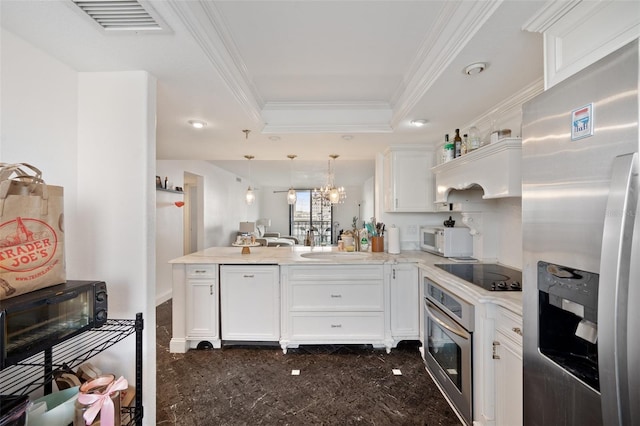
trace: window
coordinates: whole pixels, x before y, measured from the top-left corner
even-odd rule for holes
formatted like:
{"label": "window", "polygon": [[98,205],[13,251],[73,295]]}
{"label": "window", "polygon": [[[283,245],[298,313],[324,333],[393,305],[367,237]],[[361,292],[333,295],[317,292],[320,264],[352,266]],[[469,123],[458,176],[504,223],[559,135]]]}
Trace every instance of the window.
{"label": "window", "polygon": [[296,203],[290,206],[290,234],[298,238],[301,243],[304,243],[308,231],[312,229],[314,237],[314,245],[331,245],[333,241],[332,218],[332,205],[328,200],[316,197],[313,197],[313,190],[300,190],[296,189],[297,199]]}

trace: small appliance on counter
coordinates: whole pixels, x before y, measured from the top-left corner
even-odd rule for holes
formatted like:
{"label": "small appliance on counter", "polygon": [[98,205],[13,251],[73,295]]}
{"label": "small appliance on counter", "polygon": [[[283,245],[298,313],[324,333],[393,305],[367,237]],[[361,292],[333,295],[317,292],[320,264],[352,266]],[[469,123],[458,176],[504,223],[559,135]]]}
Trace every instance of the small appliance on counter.
{"label": "small appliance on counter", "polygon": [[87,329],[101,326],[107,322],[107,292],[106,283],[90,281],[68,281],[68,282],[17,296],[3,301],[0,311],[0,328],[3,332],[0,341],[0,369],[13,365],[28,357],[37,353],[52,345],[68,339]]}
{"label": "small appliance on counter", "polygon": [[465,227],[428,227],[424,226],[420,228],[420,246],[421,250],[445,257],[468,257],[473,255],[473,238],[470,233],[470,229]]}

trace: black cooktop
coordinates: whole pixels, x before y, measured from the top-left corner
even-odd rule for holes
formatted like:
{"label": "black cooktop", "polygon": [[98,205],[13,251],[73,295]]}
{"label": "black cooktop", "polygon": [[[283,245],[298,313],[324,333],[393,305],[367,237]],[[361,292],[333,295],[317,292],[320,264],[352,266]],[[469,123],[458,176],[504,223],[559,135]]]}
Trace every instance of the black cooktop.
{"label": "black cooktop", "polygon": [[436,264],[436,266],[464,280],[479,286],[490,291],[522,291],[522,272],[497,264],[467,263],[458,263],[456,264]]}

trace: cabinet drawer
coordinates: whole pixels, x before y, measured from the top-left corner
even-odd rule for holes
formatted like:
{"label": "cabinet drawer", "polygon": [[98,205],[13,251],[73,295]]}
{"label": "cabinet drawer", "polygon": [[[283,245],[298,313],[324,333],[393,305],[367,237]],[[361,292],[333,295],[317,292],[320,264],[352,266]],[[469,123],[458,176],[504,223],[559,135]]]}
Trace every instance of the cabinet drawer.
{"label": "cabinet drawer", "polygon": [[209,264],[194,264],[192,265],[187,265],[186,270],[187,278],[191,279],[198,278],[205,278],[210,279],[216,277],[217,265]]}
{"label": "cabinet drawer", "polygon": [[294,282],[302,281],[313,282],[340,281],[362,281],[383,280],[383,275],[384,271],[382,265],[363,265],[359,266],[351,265],[331,265],[330,267],[325,265],[321,267],[313,266],[294,266],[289,268],[289,281]]}
{"label": "cabinet drawer", "polygon": [[495,325],[496,331],[507,337],[515,343],[521,346],[522,342],[523,329],[522,322],[522,317],[504,308],[498,307],[496,311],[496,316]]}
{"label": "cabinet drawer", "polygon": [[323,284],[292,283],[291,287],[290,306],[290,311],[342,311],[346,310],[353,311],[382,311],[384,306],[383,299],[383,288],[382,283],[374,282],[365,282],[335,283],[330,282]]}
{"label": "cabinet drawer", "polygon": [[291,313],[291,334],[292,340],[315,340],[322,339],[333,340],[337,339],[342,340],[352,340],[359,341],[371,339],[382,339],[384,336],[384,314],[381,312],[373,312],[369,313]]}

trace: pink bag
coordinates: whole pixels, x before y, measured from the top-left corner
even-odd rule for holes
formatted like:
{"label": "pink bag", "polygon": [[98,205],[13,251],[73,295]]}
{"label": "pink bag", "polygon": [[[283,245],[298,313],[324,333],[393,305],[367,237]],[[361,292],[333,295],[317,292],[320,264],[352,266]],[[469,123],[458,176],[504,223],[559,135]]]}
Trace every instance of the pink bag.
{"label": "pink bag", "polygon": [[42,172],[35,167],[25,163],[15,164],[0,163],[0,300],[5,299],[46,287],[66,282],[64,247],[63,207],[63,187],[47,185],[42,178]]}

